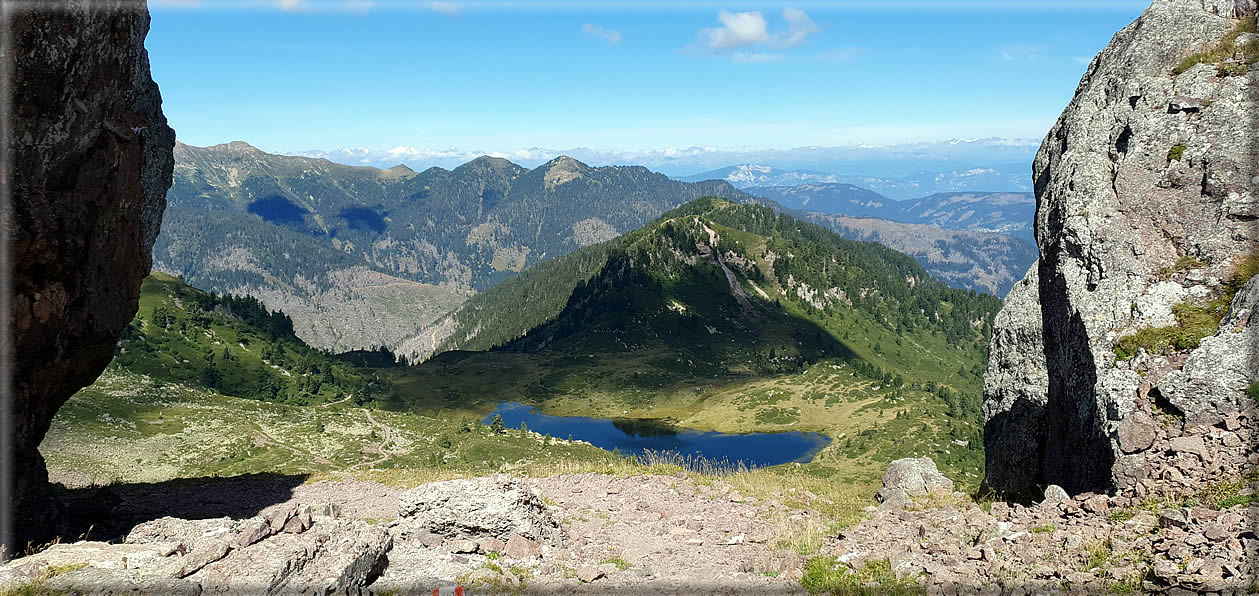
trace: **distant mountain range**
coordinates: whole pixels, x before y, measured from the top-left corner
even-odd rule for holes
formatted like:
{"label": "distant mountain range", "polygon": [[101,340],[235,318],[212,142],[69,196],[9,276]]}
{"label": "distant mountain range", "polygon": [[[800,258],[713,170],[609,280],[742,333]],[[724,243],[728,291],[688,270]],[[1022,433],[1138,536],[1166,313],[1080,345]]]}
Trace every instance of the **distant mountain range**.
{"label": "distant mountain range", "polygon": [[1004,233],[1017,237],[1034,246],[1033,224],[1035,213],[1035,195],[1029,192],[957,192],[939,193],[913,200],[892,200],[867,189],[843,183],[811,183],[792,186],[746,187],[747,192],[771,200],[789,208],[825,214],[879,218],[906,223],[927,224],[946,229]]}
{"label": "distant mountain range", "polygon": [[[267,154],[241,141],[204,148],[177,145],[175,173],[161,232],[154,249],[154,267],[204,289],[221,293],[248,294],[291,316],[298,336],[313,346],[340,351],[397,345],[425,330],[472,295],[492,287],[535,264],[614,238],[700,196],[719,196],[739,203],[768,202],[721,180],[683,183],[639,166],[591,167],[570,157],[557,157],[531,170],[501,158],[480,157],[450,170],[434,167],[419,173],[403,165],[384,169],[348,166],[323,159]],[[878,227],[878,240],[918,258],[931,273],[955,286],[1003,294],[1011,271],[1022,265],[1022,255],[991,238],[937,230],[925,231],[888,223]],[[981,231],[998,223],[937,207],[930,212],[888,213],[905,221]],[[808,198],[800,193],[773,190],[760,193],[789,207],[851,215],[853,208],[829,209],[834,193]],[[872,191],[838,185],[877,211],[890,202]],[[874,238],[862,226],[822,223],[858,240]],[[929,237],[939,244],[924,247],[920,239]]]}
{"label": "distant mountain range", "polygon": [[241,141],[204,148],[177,144],[174,179],[161,232],[154,249],[155,269],[180,276],[197,287],[222,293],[251,294],[292,316],[299,336],[315,346],[341,350],[394,344],[458,304],[470,293],[486,289],[533,264],[608,239],[638,227],[667,210],[701,196],[718,195],[739,201],[754,199],[723,182],[682,183],[639,166],[590,167],[569,157],[559,157],[531,170],[500,158],[480,157],[452,170],[433,168],[418,173],[403,165],[385,169],[346,166],[322,159],[267,154]]}
{"label": "distant mountain range", "polygon": [[[699,146],[637,151],[617,151],[583,148],[557,149],[533,148],[502,152],[448,148],[401,146],[386,149],[352,148],[304,151],[292,154],[308,157],[325,158],[338,163],[386,168],[401,164],[419,170],[434,166],[452,168],[483,155],[501,157],[530,168],[541,165],[559,156],[567,156],[592,165],[637,164],[676,177],[723,168],[731,163],[770,164],[784,170],[827,172],[857,172],[864,176],[899,178],[922,172],[944,172],[993,167],[997,164],[1012,164],[1007,169],[1024,178],[1028,177],[1031,162],[1040,143],[1039,139],[981,138],[878,145],[867,144],[830,147],[811,146],[780,150],[729,150]],[[986,188],[966,187],[979,190],[1022,190],[1018,187],[1001,186]],[[913,196],[922,196],[933,191],[925,191]]]}
{"label": "distant mountain range", "polygon": [[892,200],[906,200],[937,193],[971,191],[1008,191],[1031,192],[1031,182],[1026,164],[1019,164],[921,172],[905,176],[889,177],[845,175],[809,170],[784,170],[767,165],[741,164],[676,178],[683,181],[723,180],[740,189],[826,184],[841,184],[854,187],[849,191],[855,193],[861,190],[872,191]]}

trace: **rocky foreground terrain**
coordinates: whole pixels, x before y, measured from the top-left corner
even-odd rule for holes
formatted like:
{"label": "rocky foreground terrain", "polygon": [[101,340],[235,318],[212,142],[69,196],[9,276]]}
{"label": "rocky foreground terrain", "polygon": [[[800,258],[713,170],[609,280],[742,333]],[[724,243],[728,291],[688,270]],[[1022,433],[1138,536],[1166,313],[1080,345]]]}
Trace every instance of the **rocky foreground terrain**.
{"label": "rocky foreground terrain", "polygon": [[952,483],[938,473],[930,460],[898,460],[885,473],[880,507],[869,519],[843,532],[830,548],[838,564],[857,571],[872,561],[886,561],[892,573],[909,578],[930,593],[1136,592],[1215,593],[1253,592],[1258,587],[1255,563],[1259,558],[1259,500],[1255,497],[1259,476],[1259,408],[1253,406],[1205,424],[1186,423],[1183,419],[1165,418],[1123,436],[1124,446],[1158,456],[1143,480],[1113,493],[1085,492],[1070,496],[1060,487],[1050,484],[1040,501],[1028,504],[976,501],[951,491]]}
{"label": "rocky foreground terrain", "polygon": [[[0,589],[31,585],[51,593],[270,594],[426,594],[463,585],[469,593],[787,593],[863,587],[876,592],[897,589],[936,594],[1079,592],[1243,592],[1257,588],[1254,563],[1259,554],[1259,506],[1254,485],[1259,476],[1259,407],[1250,407],[1206,424],[1166,417],[1124,437],[1124,443],[1160,457],[1143,481],[1113,493],[1068,494],[1052,484],[1036,503],[992,501],[960,493],[927,457],[896,460],[886,470],[879,506],[867,508],[864,520],[825,539],[819,556],[807,559],[788,547],[794,530],[816,512],[742,495],[719,479],[678,473],[672,476],[565,475],[546,478],[485,477],[429,483],[405,490],[373,482],[343,480],[291,486],[266,478],[237,477],[157,489],[135,485],[95,493],[70,507],[100,507],[102,524],[97,533],[118,539],[59,544],[0,568]],[[885,571],[862,584],[860,578],[872,569]],[[828,578],[847,578],[843,584],[827,584]]]}
{"label": "rocky foreground terrain", "polygon": [[121,500],[113,514],[121,541],[59,544],[0,568],[0,588],[33,583],[50,592],[199,594],[208,593],[307,594],[316,593],[424,594],[462,584],[475,593],[595,593],[641,589],[655,593],[798,592],[802,556],[776,546],[784,521],[811,515],[806,511],[790,511],[779,502],[746,497],[720,482],[697,482],[686,475],[621,477],[587,473],[529,480],[504,476],[436,482],[405,491],[369,481],[328,481],[281,490],[244,479],[228,479],[211,487],[190,485],[177,492],[122,492],[90,500]]}

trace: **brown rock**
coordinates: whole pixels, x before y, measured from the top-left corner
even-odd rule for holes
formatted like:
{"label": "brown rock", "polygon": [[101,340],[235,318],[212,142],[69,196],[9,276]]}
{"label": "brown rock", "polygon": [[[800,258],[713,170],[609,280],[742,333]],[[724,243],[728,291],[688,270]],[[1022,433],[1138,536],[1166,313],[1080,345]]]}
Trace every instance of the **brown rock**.
{"label": "brown rock", "polygon": [[1160,512],[1158,519],[1161,528],[1178,528],[1182,529],[1187,528],[1190,524],[1190,515],[1183,509],[1173,509]]}
{"label": "brown rock", "polygon": [[542,556],[542,548],[540,544],[517,534],[513,534],[506,543],[506,553],[508,557],[515,559],[530,559]]}
{"label": "brown rock", "polygon": [[1169,447],[1173,451],[1179,453],[1186,453],[1196,455],[1202,459],[1206,459],[1205,452],[1205,446],[1201,436],[1193,435],[1195,436],[1184,436],[1171,439]]}
{"label": "brown rock", "polygon": [[11,455],[12,495],[7,512],[14,524],[13,546],[45,542],[67,529],[63,509],[51,493],[39,445],[55,413],[71,395],[94,380],[112,358],[119,335],[137,311],[140,282],[151,270],[151,247],[157,235],[172,175],[174,135],[161,112],[159,90],[151,79],[144,41],[150,21],[144,4],[125,0],[88,1],[12,5],[5,34],[12,46],[11,92],[15,93],[11,116],[11,217],[10,221],[13,301],[10,317],[12,366]]}
{"label": "brown rock", "polygon": [[308,529],[311,525],[311,519],[309,516],[295,515],[289,518],[281,529],[281,531],[288,533],[300,533]]}
{"label": "brown rock", "polygon": [[1240,413],[1236,412],[1227,413],[1219,425],[1226,430],[1231,431],[1235,431],[1242,427],[1241,426]]}
{"label": "brown rock", "polygon": [[578,580],[587,583],[595,581],[604,577],[604,572],[596,566],[586,566],[577,570],[576,575]]}
{"label": "brown rock", "polygon": [[1117,429],[1117,436],[1120,449],[1125,453],[1134,453],[1147,450],[1152,446],[1157,435],[1158,427],[1153,419],[1143,414],[1135,414],[1121,422]]}
{"label": "brown rock", "polygon": [[254,518],[249,520],[244,521],[237,533],[231,541],[231,546],[235,548],[243,547],[255,543],[271,534],[271,527],[264,519],[258,518]]}
{"label": "brown rock", "polygon": [[1102,515],[1109,513],[1108,497],[1105,495],[1096,495],[1086,499],[1082,504],[1083,509],[1091,513]]}
{"label": "brown rock", "polygon": [[1176,577],[1180,571],[1178,566],[1174,563],[1165,559],[1159,559],[1154,562],[1153,569],[1154,575],[1159,578],[1165,580],[1170,580]]}
{"label": "brown rock", "polygon": [[223,558],[231,549],[230,545],[224,540],[212,540],[200,543],[187,554],[180,559],[172,562],[169,573],[173,577],[182,578],[195,573],[207,565]]}
{"label": "brown rock", "polygon": [[483,553],[495,552],[500,553],[504,552],[506,545],[503,541],[491,538],[481,538],[476,541],[479,551]]}
{"label": "brown rock", "polygon": [[297,506],[290,504],[275,508],[262,515],[270,527],[273,533],[281,531],[289,520],[297,513]]}

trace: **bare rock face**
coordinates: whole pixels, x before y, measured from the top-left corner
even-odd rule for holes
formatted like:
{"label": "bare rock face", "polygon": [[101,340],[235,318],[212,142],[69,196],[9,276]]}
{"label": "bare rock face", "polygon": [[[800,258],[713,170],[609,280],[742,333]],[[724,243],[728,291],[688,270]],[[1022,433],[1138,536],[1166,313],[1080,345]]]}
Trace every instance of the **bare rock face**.
{"label": "bare rock face", "polygon": [[987,477],[999,479],[1004,491],[1030,495],[1035,493],[1038,482],[1039,459],[1043,448],[1045,435],[1044,421],[1047,396],[1048,374],[1045,362],[1039,288],[1038,264],[1034,264],[1023,280],[1015,284],[1006,298],[1002,309],[995,318],[990,347],[990,359],[984,385],[985,399],[982,407],[986,423],[984,433]]}
{"label": "bare rock face", "polygon": [[150,23],[145,3],[129,0],[69,0],[12,6],[8,33],[13,47],[12,218],[5,222],[12,239],[14,301],[10,323],[14,332],[12,424],[14,543],[42,542],[59,533],[64,517],[49,490],[46,468],[37,448],[57,410],[77,390],[91,383],[110,361],[118,336],[136,312],[141,280],[150,270],[150,249],[158,233],[172,172],[173,132],[162,113],[159,91],[151,76],[144,41]]}
{"label": "bare rock face", "polygon": [[[1218,413],[1241,402],[1240,375],[1230,375],[1222,386],[1205,381],[1213,367],[1183,364],[1185,354],[1147,355],[1119,362],[1114,349],[1119,338],[1146,329],[1177,325],[1176,310],[1226,295],[1241,260],[1259,249],[1259,180],[1256,176],[1259,92],[1255,70],[1232,58],[1227,73],[1216,64],[1201,63],[1174,75],[1185,56],[1215,45],[1244,18],[1254,20],[1254,0],[1156,0],[1137,21],[1121,30],[1089,66],[1070,104],[1046,137],[1034,162],[1037,209],[1036,234],[1041,256],[1037,269],[1042,337],[1029,333],[1034,319],[1025,294],[1015,293],[998,320],[985,390],[987,484],[999,490],[1022,491],[1055,483],[1073,494],[1117,485],[1120,450],[1118,429],[1126,419],[1175,393],[1183,407]],[[1254,340],[1230,341],[1237,361],[1255,362]],[[1021,375],[1016,368],[1035,365],[1044,356],[1045,378],[1041,386],[1036,374]],[[1019,413],[1019,404],[1044,404],[1042,412]],[[1211,383],[1212,398],[1189,397]],[[1209,339],[1199,351],[1221,348]]]}

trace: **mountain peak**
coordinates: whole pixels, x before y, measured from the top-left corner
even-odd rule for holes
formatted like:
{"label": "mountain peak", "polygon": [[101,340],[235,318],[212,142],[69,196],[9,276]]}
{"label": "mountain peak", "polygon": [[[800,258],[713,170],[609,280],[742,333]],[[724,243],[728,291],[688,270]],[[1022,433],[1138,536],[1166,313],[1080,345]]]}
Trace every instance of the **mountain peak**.
{"label": "mountain peak", "polygon": [[416,174],[415,171],[404,164],[399,164],[395,166],[381,171],[382,177],[391,178],[403,178],[412,176]]}
{"label": "mountain peak", "polygon": [[549,169],[558,167],[563,168],[589,169],[588,165],[576,159],[566,155],[561,155],[554,158],[542,166],[543,167]]}
{"label": "mountain peak", "polygon": [[212,145],[205,148],[211,150],[241,152],[262,153],[262,151],[246,142],[237,140],[222,144]]}
{"label": "mountain peak", "polygon": [[544,185],[548,190],[583,177],[591,168],[585,164],[573,158],[566,156],[559,156],[544,164],[538,168],[544,172]]}

